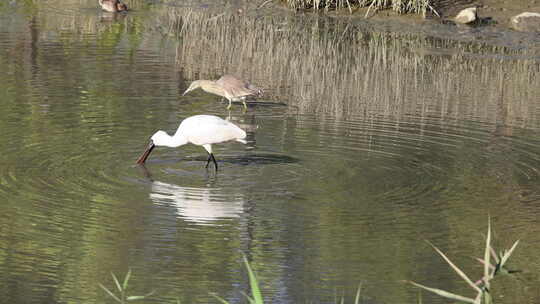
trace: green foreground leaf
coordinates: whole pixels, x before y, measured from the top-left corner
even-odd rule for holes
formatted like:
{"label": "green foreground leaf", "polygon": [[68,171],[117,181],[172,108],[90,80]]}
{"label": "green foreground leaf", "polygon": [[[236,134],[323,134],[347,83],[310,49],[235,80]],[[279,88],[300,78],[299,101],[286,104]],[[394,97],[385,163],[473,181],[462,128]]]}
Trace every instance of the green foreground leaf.
{"label": "green foreground leaf", "polygon": [[257,279],[249,264],[245,255],[243,257],[246,267],[248,271],[250,283],[251,291],[253,297],[252,301],[253,300],[255,304],[262,304],[264,303]]}
{"label": "green foreground leaf", "polygon": [[468,303],[474,304],[478,304],[476,300],[471,298],[469,298],[449,292],[440,289],[428,287],[418,283],[411,281],[406,281],[411,284],[421,288],[429,291],[443,297]]}

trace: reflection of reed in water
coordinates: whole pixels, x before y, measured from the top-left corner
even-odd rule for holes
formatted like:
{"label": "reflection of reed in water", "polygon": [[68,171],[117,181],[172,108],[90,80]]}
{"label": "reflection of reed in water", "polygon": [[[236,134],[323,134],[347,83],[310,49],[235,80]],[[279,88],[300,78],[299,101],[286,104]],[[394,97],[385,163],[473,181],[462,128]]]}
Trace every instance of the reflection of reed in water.
{"label": "reflection of reed in water", "polygon": [[[534,49],[511,50],[503,47],[431,38],[424,35],[376,32],[370,24],[356,24],[350,20],[289,16],[261,15],[255,10],[248,10],[241,14],[164,6],[153,6],[152,19],[133,14],[114,24],[100,24],[98,13],[80,13],[73,10],[55,14],[40,14],[37,21],[43,30],[69,30],[83,39],[87,33],[103,33],[104,41],[111,44],[111,36],[119,44],[124,36],[138,43],[137,48],[155,52],[157,45],[171,45],[160,42],[163,37],[179,37],[175,58],[182,71],[179,76],[191,80],[202,78],[214,79],[225,73],[236,74],[261,85],[265,91],[265,98],[274,101],[286,101],[302,112],[331,113],[338,117],[363,116],[371,117],[380,115],[402,119],[411,115],[423,117],[432,116],[454,119],[470,119],[493,123],[497,120],[495,110],[499,97],[499,79],[501,73],[506,73],[507,124],[526,127],[538,125],[537,97],[540,92],[536,54]],[[128,5],[142,11],[141,1],[131,0]],[[40,10],[51,6],[58,0],[54,0]],[[79,3],[71,0],[69,9]]]}
{"label": "reflection of reed in water", "polygon": [[211,77],[227,72],[242,75],[262,84],[270,99],[279,100],[287,99],[289,104],[298,106],[301,111],[331,113],[341,118],[356,115],[414,116],[436,115],[442,118],[461,119],[473,118],[486,122],[495,122],[495,114],[490,110],[498,101],[498,76],[502,71],[509,75],[506,83],[509,111],[509,123],[537,123],[538,118],[535,114],[536,97],[540,91],[537,78],[537,63],[530,59],[534,52],[508,50],[502,47],[435,39],[419,35],[392,33],[377,33],[346,20],[317,18],[309,19],[309,24],[303,24],[302,19],[279,16],[256,17],[248,15],[224,14],[218,15],[192,10],[170,10],[161,16],[163,24],[171,24],[169,31],[181,37],[182,43],[178,44],[176,59],[186,78]]}
{"label": "reflection of reed in water", "polygon": [[220,189],[182,187],[166,183],[156,181],[152,183],[152,192],[150,195],[151,200],[157,203],[175,207],[178,217],[198,224],[215,225],[219,221],[230,219],[239,218],[243,213],[244,200],[242,196],[236,195],[232,197],[220,194]]}

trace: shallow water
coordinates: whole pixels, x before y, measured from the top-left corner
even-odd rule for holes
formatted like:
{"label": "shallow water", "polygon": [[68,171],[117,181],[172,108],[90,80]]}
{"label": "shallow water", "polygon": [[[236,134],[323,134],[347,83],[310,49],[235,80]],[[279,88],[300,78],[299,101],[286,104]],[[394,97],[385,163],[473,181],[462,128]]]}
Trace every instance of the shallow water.
{"label": "shallow water", "polygon": [[[516,277],[503,278],[493,292],[511,303],[538,302],[539,236],[540,117],[538,46],[534,38],[514,44],[506,32],[497,32],[491,41],[487,29],[457,29],[443,25],[405,28],[399,24],[379,24],[257,10],[243,3],[227,2],[225,6],[207,2],[127,2],[135,9],[127,15],[112,16],[99,11],[93,1],[13,1],[0,4],[0,210],[0,298],[7,303],[69,302],[100,303],[112,300],[99,288],[98,283],[114,289],[110,271],[122,276],[132,268],[129,291],[137,295],[155,290],[156,302],[213,303],[211,292],[239,303],[249,289],[241,253],[246,255],[260,279],[265,298],[274,303],[335,303],[343,296],[350,303],[361,281],[363,303],[417,303],[418,291],[401,280],[410,280],[472,296],[469,290],[424,240],[434,243],[476,280],[482,269],[471,257],[483,255],[483,235],[490,215],[498,248],[508,248],[514,240],[521,239],[510,268],[525,270]],[[143,168],[134,163],[156,129],[172,133],[183,118],[204,112],[232,120],[248,132],[248,144],[226,143],[214,147],[220,171],[205,170],[205,149],[191,145],[175,149],[157,148]],[[238,74],[263,87],[266,95],[243,112],[241,104],[234,104],[230,113],[218,97],[198,91],[180,96],[192,79],[215,79],[225,73]],[[424,293],[423,300],[438,304],[445,301]]]}

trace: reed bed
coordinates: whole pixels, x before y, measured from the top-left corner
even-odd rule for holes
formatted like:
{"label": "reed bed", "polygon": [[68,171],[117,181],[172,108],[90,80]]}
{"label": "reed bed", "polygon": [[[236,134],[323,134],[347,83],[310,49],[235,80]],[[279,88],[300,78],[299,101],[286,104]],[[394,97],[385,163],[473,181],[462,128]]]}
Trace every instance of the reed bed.
{"label": "reed bed", "polygon": [[347,9],[352,12],[353,8],[360,7],[367,7],[370,9],[378,10],[383,9],[391,9],[399,13],[424,13],[430,8],[429,0],[281,0],[284,2],[291,8],[296,10],[307,9],[321,10],[340,9]]}
{"label": "reed bed", "polygon": [[[327,114],[345,119],[351,116],[390,117],[396,118],[437,116],[443,119],[465,119],[472,117],[477,121],[523,127],[539,127],[540,123],[536,96],[540,95],[540,72],[534,49],[511,49],[501,46],[449,39],[438,39],[421,34],[377,30],[376,24],[370,22],[354,23],[348,19],[307,16],[301,18],[291,15],[262,15],[255,9],[237,13],[209,8],[204,10],[166,6],[155,10],[152,19],[142,20],[140,16],[125,16],[113,21],[96,18],[95,14],[59,14],[56,19],[38,20],[46,28],[68,30],[80,34],[80,40],[95,34],[99,37],[130,37],[143,52],[153,52],[158,44],[165,48],[161,52],[175,62],[179,82],[202,78],[216,78],[225,73],[237,74],[264,88],[266,99],[287,102],[294,111]],[[137,36],[143,30],[149,34]],[[501,79],[505,89],[501,93]],[[69,39],[77,39],[75,34]]]}
{"label": "reed bed", "polygon": [[[268,99],[286,101],[301,112],[329,113],[339,118],[361,115],[380,115],[388,117],[427,116],[455,119],[466,119],[471,117],[484,122],[523,126],[538,126],[539,120],[535,98],[540,92],[538,80],[539,67],[526,50],[513,50],[498,46],[432,38],[421,35],[395,32],[376,32],[369,24],[355,25],[346,20],[309,17],[302,20],[292,17],[254,17],[247,14],[215,14],[185,9],[167,11],[161,18],[168,33],[179,38],[176,53],[176,64],[186,79],[215,78],[224,73],[238,74],[264,87]],[[504,79],[504,96],[501,97],[500,79]],[[503,106],[502,116],[491,109]]]}

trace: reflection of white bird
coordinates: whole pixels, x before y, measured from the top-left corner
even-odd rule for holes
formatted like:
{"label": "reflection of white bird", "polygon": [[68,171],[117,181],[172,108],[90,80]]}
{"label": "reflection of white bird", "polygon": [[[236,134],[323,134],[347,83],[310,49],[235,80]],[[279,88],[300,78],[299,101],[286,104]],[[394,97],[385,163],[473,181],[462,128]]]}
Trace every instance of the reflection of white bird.
{"label": "reflection of white bird", "polygon": [[158,204],[172,206],[176,207],[176,214],[180,217],[195,223],[201,224],[210,225],[214,222],[226,219],[233,219],[238,218],[244,213],[244,200],[242,196],[234,195],[231,196],[223,194],[220,189],[183,187],[162,182],[156,181],[152,183],[152,192],[150,195],[151,200]]}
{"label": "reflection of white bird", "polygon": [[245,144],[246,132],[234,124],[230,122],[213,115],[196,115],[187,118],[182,121],[175,134],[172,136],[161,130],[157,131],[151,138],[150,143],[145,151],[136,162],[139,164],[143,164],[151,153],[155,146],[179,147],[188,143],[203,146],[209,154],[206,165],[207,168],[211,159],[217,171],[218,166],[212,151],[211,144],[219,143],[232,140],[236,140]]}

